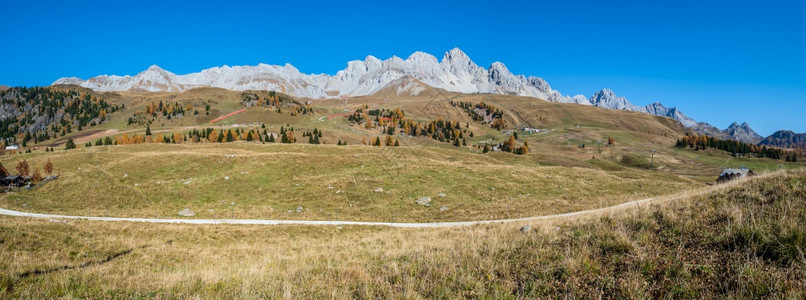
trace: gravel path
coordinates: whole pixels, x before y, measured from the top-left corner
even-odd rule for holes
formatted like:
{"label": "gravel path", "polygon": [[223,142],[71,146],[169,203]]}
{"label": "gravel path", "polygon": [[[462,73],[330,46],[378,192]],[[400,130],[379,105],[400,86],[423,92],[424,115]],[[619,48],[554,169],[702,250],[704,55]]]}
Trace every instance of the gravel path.
{"label": "gravel path", "polygon": [[194,224],[198,225],[209,224],[267,225],[315,225],[382,226],[406,228],[433,228],[466,226],[483,224],[506,223],[528,221],[550,220],[582,215],[599,213],[638,205],[652,201],[654,197],[640,200],[628,202],[613,206],[603,208],[551,215],[512,219],[452,222],[416,223],[376,222],[344,221],[322,221],[300,220],[273,220],[251,219],[194,219],[190,218],[180,219],[134,218],[79,216],[74,216],[47,214],[33,213],[10,210],[0,208],[0,215],[35,218],[54,219],[72,219],[96,221],[123,222],[161,223],[178,224]]}

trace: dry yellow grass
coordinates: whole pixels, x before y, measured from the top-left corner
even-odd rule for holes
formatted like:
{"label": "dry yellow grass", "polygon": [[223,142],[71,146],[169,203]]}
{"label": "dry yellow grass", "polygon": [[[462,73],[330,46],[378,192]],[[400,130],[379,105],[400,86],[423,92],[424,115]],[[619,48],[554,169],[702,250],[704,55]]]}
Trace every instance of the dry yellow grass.
{"label": "dry yellow grass", "polygon": [[[77,221],[61,222],[3,217],[0,233],[0,290],[5,296],[33,298],[48,297],[191,297],[353,298],[558,297],[597,297],[606,296],[632,298],[683,297],[689,298],[734,297],[804,297],[805,261],[786,248],[759,253],[767,245],[805,246],[803,211],[806,173],[782,173],[717,187],[690,197],[675,196],[658,204],[572,219],[528,224],[538,231],[526,235],[517,230],[522,224],[494,225],[424,230],[356,227],[242,226],[189,226]],[[762,235],[759,240],[743,240],[748,229]],[[773,224],[783,225],[784,232],[777,232]],[[126,253],[104,262],[110,255]],[[796,239],[786,239],[794,232]]]}

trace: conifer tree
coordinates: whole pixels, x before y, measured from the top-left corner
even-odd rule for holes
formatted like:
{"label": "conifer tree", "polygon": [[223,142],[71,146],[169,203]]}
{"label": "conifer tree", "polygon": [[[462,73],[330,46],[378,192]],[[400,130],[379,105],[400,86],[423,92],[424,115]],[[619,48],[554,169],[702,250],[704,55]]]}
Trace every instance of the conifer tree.
{"label": "conifer tree", "polygon": [[72,138],[69,138],[66,143],[65,146],[65,150],[75,149],[76,147],[76,146]]}

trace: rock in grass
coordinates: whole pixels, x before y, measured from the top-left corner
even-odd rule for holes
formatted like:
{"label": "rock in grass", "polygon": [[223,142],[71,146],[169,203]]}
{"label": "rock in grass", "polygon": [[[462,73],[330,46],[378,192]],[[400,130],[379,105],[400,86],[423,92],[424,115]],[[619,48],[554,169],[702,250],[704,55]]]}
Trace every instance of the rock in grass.
{"label": "rock in grass", "polygon": [[521,227],[520,230],[522,233],[530,233],[532,231],[532,227],[528,225]]}
{"label": "rock in grass", "polygon": [[430,206],[431,198],[432,197],[421,197],[416,200],[415,199],[415,203],[423,206]]}
{"label": "rock in grass", "polygon": [[380,193],[384,192],[384,189],[381,187],[379,187],[373,191],[377,192],[375,193]]}
{"label": "rock in grass", "polygon": [[305,209],[301,206],[300,206],[296,208],[296,212],[298,213],[302,213],[304,210]]}
{"label": "rock in grass", "polygon": [[449,208],[445,206],[441,206],[439,210],[442,212],[449,210]]}
{"label": "rock in grass", "polygon": [[447,196],[446,195],[445,193],[438,193],[436,196],[443,198]]}
{"label": "rock in grass", "polygon": [[179,211],[178,214],[181,216],[187,217],[191,217],[195,216],[195,213],[191,210],[189,208],[185,208],[185,209]]}

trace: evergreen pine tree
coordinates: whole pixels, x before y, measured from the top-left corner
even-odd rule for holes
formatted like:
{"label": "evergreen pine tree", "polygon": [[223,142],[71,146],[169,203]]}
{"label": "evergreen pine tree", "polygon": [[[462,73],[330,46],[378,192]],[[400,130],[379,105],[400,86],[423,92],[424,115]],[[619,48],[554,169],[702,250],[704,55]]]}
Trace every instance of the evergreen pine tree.
{"label": "evergreen pine tree", "polygon": [[65,150],[74,149],[76,148],[76,146],[72,138],[69,138],[66,143],[65,146]]}
{"label": "evergreen pine tree", "polygon": [[148,136],[152,135],[150,128],[150,125],[147,125],[147,127],[145,135]]}

